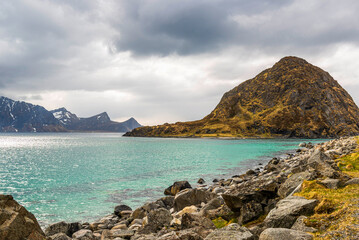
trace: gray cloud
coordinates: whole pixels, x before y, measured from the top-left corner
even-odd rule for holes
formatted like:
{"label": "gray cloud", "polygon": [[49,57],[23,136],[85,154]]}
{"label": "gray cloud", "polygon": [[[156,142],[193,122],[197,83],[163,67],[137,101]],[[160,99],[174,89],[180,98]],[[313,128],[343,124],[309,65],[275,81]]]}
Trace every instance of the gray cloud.
{"label": "gray cloud", "polygon": [[263,69],[269,67],[282,57],[288,55],[300,56],[330,72],[345,87],[349,87],[354,99],[359,100],[357,76],[359,49],[359,15],[355,12],[359,7],[359,2],[354,0],[344,0],[339,3],[333,0],[266,0],[256,1],[234,0],[185,0],[179,1],[157,0],[88,1],[54,0],[14,0],[0,2],[0,92],[7,96],[32,102],[51,108],[65,106],[82,117],[106,110],[113,118],[137,117],[150,124],[161,122],[197,119],[202,117],[214,108],[224,92],[245,80],[253,77]]}

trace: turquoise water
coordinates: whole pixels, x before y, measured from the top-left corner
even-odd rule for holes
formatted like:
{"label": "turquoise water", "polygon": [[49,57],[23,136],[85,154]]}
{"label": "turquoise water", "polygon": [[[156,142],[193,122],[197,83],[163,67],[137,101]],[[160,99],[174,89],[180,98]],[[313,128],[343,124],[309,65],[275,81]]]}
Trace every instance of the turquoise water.
{"label": "turquoise water", "polygon": [[194,186],[199,176],[210,182],[215,177],[219,178],[241,173],[256,166],[260,162],[268,161],[272,157],[286,151],[295,149],[302,140],[230,140],[208,139],[175,139],[153,138],[131,138],[123,137],[119,134],[89,133],[38,133],[20,134],[0,134],[0,193],[13,195],[17,201],[22,204],[37,217],[42,225],[62,220],[69,221],[91,221],[99,217],[110,213],[115,205],[122,203],[135,208],[147,201],[163,196],[163,190],[176,180],[188,180]]}

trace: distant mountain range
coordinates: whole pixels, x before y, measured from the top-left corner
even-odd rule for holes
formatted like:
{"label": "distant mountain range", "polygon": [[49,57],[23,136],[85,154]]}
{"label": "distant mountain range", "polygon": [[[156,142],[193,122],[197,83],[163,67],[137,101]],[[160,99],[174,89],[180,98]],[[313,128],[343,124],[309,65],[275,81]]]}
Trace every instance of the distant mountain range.
{"label": "distant mountain range", "polygon": [[126,136],[167,137],[288,137],[313,138],[322,138],[355,135],[359,135],[359,109],[351,97],[330,74],[300,58],[294,57],[284,57],[271,68],[264,70],[255,77],[242,83],[223,95],[222,99],[213,111],[201,120],[189,122],[182,122],[137,128],[125,135]]}
{"label": "distant mountain range", "polygon": [[118,122],[112,121],[106,112],[87,118],[81,118],[65,109],[65,107],[50,111],[46,110],[44,107],[20,101],[15,101],[5,97],[0,97],[0,132],[65,132],[69,131],[84,132],[127,132],[141,126],[133,117],[123,122]]}

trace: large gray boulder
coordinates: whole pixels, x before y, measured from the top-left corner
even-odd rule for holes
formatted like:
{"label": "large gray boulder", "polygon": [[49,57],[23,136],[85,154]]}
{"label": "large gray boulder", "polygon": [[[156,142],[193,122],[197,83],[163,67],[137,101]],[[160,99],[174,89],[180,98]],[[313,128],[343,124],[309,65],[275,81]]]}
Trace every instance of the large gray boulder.
{"label": "large gray boulder", "polygon": [[278,195],[282,198],[284,198],[291,194],[304,180],[311,180],[314,178],[314,174],[312,172],[306,171],[304,172],[296,173],[291,176],[282,184],[281,185],[278,191]]}
{"label": "large gray boulder", "polygon": [[197,205],[202,203],[207,203],[211,200],[217,197],[217,195],[213,193],[204,190],[198,189],[186,189],[176,194],[174,201],[174,209],[175,211],[179,211],[188,206]]}
{"label": "large gray boulder", "polygon": [[317,149],[311,156],[308,160],[308,166],[314,168],[320,177],[337,178],[341,175],[341,174],[334,169],[332,167],[328,162],[332,161],[333,160],[319,149]]}
{"label": "large gray boulder", "polygon": [[234,223],[229,225],[228,226],[221,229],[216,230],[209,234],[205,239],[206,240],[254,240],[255,238],[253,234],[245,227],[241,227],[240,225]]}
{"label": "large gray boulder", "polygon": [[304,221],[309,217],[303,216],[299,216],[301,217],[298,217],[296,221],[292,227],[290,228],[293,230],[295,230],[305,232],[309,232],[313,233],[318,231],[318,230],[312,227],[310,227],[306,226]]}
{"label": "large gray boulder", "polygon": [[145,234],[157,232],[157,231],[166,226],[166,227],[170,226],[170,224],[173,218],[169,211],[167,209],[161,208],[160,209],[156,209],[151,211],[147,214],[147,221],[144,225],[142,229],[138,230],[140,234]]}
{"label": "large gray boulder", "polygon": [[275,208],[271,210],[265,219],[264,223],[267,228],[291,228],[299,216],[303,215],[306,216],[313,214],[314,209],[318,203],[318,200],[308,200],[302,197],[290,196],[278,202]]}
{"label": "large gray boulder", "polygon": [[262,232],[259,238],[259,240],[312,240],[313,236],[307,233],[295,230],[292,230],[284,228],[268,228]]}
{"label": "large gray boulder", "polygon": [[24,240],[22,239],[30,240],[46,240],[45,235],[41,229],[36,219],[32,213],[28,212],[25,208],[15,201],[11,195],[0,195],[0,240]]}

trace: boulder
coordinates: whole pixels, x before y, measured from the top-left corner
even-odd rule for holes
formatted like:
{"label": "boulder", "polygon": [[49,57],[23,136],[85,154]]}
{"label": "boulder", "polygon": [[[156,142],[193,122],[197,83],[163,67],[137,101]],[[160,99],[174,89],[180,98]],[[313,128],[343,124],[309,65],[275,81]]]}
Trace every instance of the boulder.
{"label": "boulder", "polygon": [[308,160],[308,166],[309,166],[315,169],[317,173],[320,177],[337,178],[341,175],[327,163],[327,161],[331,161],[333,160],[319,149],[316,149],[313,154],[312,154]]}
{"label": "boulder", "polygon": [[204,190],[198,189],[185,189],[177,194],[175,197],[174,202],[174,209],[175,211],[179,211],[188,206],[190,206],[208,202],[214,198],[218,196],[217,195]]}
{"label": "boulder", "polygon": [[54,235],[53,235],[47,238],[50,240],[71,240],[70,236],[69,238],[65,233],[58,233]]}
{"label": "boulder", "polygon": [[255,238],[253,234],[245,227],[241,227],[241,226],[235,223],[233,223],[221,229],[216,230],[209,234],[205,239],[206,240],[254,240]]}
{"label": "boulder", "polygon": [[313,236],[307,233],[295,230],[292,230],[284,228],[268,228],[262,232],[259,238],[259,240],[307,240],[312,240]]}
{"label": "boulder", "polygon": [[294,224],[291,228],[293,230],[295,230],[305,232],[310,232],[312,233],[317,232],[317,228],[316,230],[315,228],[306,226],[304,220],[308,219],[307,218],[306,216],[302,216],[298,217],[298,218]]}
{"label": "boulder", "polygon": [[192,214],[187,213],[182,216],[181,225],[181,227],[182,229],[186,229],[198,227],[206,229],[215,229],[215,226],[212,221],[208,218],[193,214]]}
{"label": "boulder", "polygon": [[225,202],[230,209],[235,212],[239,212],[244,204],[250,202],[254,200],[260,203],[265,202],[269,199],[275,198],[277,196],[278,184],[273,177],[267,176],[261,176],[239,184],[237,188],[228,191],[224,194],[222,196]]}
{"label": "boulder", "polygon": [[45,230],[46,237],[47,236],[51,236],[58,233],[65,233],[67,236],[71,237],[73,233],[74,233],[81,229],[81,225],[79,222],[69,223],[62,221],[63,222],[59,222],[49,225]]}
{"label": "boulder", "polygon": [[175,196],[176,194],[182,190],[189,188],[190,189],[192,188],[188,181],[177,181],[179,182],[174,182],[173,185],[172,185],[166,189],[165,188],[164,194],[167,195]]}
{"label": "boulder", "polygon": [[345,182],[344,186],[352,185],[357,184],[359,184],[359,178],[353,178],[351,179],[346,182]]}
{"label": "boulder", "polygon": [[325,179],[318,182],[327,188],[332,189],[336,189],[338,188],[340,184],[340,180],[338,179],[334,179],[329,178]]}
{"label": "boulder", "polygon": [[282,198],[284,198],[291,194],[304,180],[311,180],[315,177],[314,174],[308,171],[303,172],[297,173],[296,173],[291,176],[282,184],[278,190],[278,195]]}
{"label": "boulder", "polygon": [[145,234],[157,232],[159,230],[164,226],[169,227],[172,220],[172,217],[170,213],[167,209],[162,208],[154,210],[150,211],[147,215],[147,222],[144,222],[144,224],[143,228],[139,230],[140,235],[141,234]]}
{"label": "boulder", "polygon": [[204,184],[205,182],[206,181],[202,178],[199,178],[197,182],[199,184]]}
{"label": "boulder", "polygon": [[32,213],[28,212],[25,208],[15,201],[11,195],[0,195],[0,239],[5,240],[21,240],[25,239],[30,240],[45,240],[45,234],[41,229],[36,219]]}
{"label": "boulder", "polygon": [[243,223],[241,224],[247,223],[258,218],[259,217],[264,214],[264,210],[262,204],[255,201],[251,201],[251,202],[246,203],[242,206],[241,211],[241,213],[238,219],[239,223]]}
{"label": "boulder", "polygon": [[119,205],[115,207],[114,210],[114,214],[120,217],[121,217],[120,213],[123,211],[132,211],[132,208],[126,205]]}
{"label": "boulder", "polygon": [[174,202],[174,196],[166,196],[164,197],[163,197],[157,200],[155,203],[159,205],[160,207],[165,208],[168,210],[171,210],[169,209],[173,208]]}
{"label": "boulder", "polygon": [[278,202],[275,208],[271,210],[265,219],[264,223],[267,228],[291,228],[299,216],[303,215],[307,216],[312,214],[315,208],[318,203],[318,200],[308,200],[302,197],[290,196]]}
{"label": "boulder", "polygon": [[163,235],[156,239],[159,240],[180,240],[180,239],[175,232],[171,231],[173,232],[168,233]]}
{"label": "boulder", "polygon": [[72,238],[78,240],[94,240],[94,236],[91,230],[83,229],[78,231],[74,233],[73,232]]}

